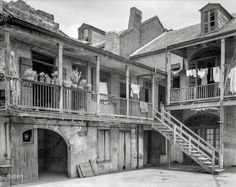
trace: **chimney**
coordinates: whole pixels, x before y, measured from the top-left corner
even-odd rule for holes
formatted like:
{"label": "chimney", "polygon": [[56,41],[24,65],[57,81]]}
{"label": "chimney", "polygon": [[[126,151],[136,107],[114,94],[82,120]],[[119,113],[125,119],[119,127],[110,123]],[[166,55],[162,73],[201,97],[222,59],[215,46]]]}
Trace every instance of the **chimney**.
{"label": "chimney", "polygon": [[128,28],[140,29],[142,18],[142,12],[138,9],[136,7],[132,7],[130,10],[129,24]]}

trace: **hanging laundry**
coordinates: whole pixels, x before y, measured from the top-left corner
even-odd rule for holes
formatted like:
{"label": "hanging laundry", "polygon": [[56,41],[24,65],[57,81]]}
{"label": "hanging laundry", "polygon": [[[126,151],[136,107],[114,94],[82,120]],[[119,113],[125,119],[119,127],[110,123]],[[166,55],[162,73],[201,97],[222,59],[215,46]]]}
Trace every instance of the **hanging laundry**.
{"label": "hanging laundry", "polygon": [[148,111],[148,103],[140,101],[140,109],[141,113],[147,113]]}
{"label": "hanging laundry", "polygon": [[131,91],[130,95],[133,99],[134,94],[137,94],[139,100],[140,86],[141,85],[138,85],[131,83]]}
{"label": "hanging laundry", "polygon": [[208,78],[207,80],[208,74],[208,68],[203,69],[201,70],[204,71],[203,75],[204,73],[203,77],[199,77],[202,79],[202,85],[204,85],[208,84]]}
{"label": "hanging laundry", "polygon": [[230,74],[229,73],[230,83],[230,91],[232,92],[236,92],[236,67],[234,67],[233,69],[232,67]]}
{"label": "hanging laundry", "polygon": [[186,70],[186,75],[187,77],[191,76],[196,77],[196,70],[194,69],[190,70]]}
{"label": "hanging laundry", "polygon": [[107,97],[108,91],[107,86],[107,82],[100,82],[99,85],[100,89],[99,90],[100,95],[101,93],[100,99],[103,100],[107,101],[108,99],[108,95]]}
{"label": "hanging laundry", "polygon": [[[201,80],[205,75],[206,73],[205,69],[202,69],[198,70],[198,75]],[[207,68],[207,70],[208,70],[208,69]]]}
{"label": "hanging laundry", "polygon": [[220,82],[220,67],[214,67],[213,70],[213,80],[216,82]]}

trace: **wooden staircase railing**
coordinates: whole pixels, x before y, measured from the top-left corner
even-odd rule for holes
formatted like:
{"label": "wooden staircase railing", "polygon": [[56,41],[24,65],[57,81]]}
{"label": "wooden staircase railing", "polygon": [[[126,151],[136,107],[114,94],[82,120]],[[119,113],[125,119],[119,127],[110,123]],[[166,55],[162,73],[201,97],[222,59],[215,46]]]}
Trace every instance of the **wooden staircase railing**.
{"label": "wooden staircase railing", "polygon": [[194,132],[186,126],[173,116],[164,110],[163,106],[160,111],[154,109],[154,121],[153,128],[159,132],[164,136],[172,143],[193,159],[196,162],[200,165],[208,172],[213,173],[219,171],[219,166],[216,165],[219,159],[219,154],[216,148],[214,147],[209,143]]}

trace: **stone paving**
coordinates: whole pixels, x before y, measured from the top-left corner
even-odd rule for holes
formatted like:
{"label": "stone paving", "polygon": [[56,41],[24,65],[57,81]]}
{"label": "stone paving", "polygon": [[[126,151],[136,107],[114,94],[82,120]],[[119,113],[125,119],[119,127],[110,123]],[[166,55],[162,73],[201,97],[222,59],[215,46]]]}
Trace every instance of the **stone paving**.
{"label": "stone paving", "polygon": [[[37,183],[24,185],[19,185],[14,187],[26,186],[39,187],[199,187],[232,187],[236,186],[236,168],[228,168],[225,172],[218,175],[211,175],[192,168],[192,172],[188,167],[183,169],[179,168],[172,167],[171,169],[162,168],[152,168],[136,170],[104,175],[94,177],[79,179],[67,179],[63,178],[54,180],[52,176],[45,177]],[[53,180],[55,182],[48,182]]]}

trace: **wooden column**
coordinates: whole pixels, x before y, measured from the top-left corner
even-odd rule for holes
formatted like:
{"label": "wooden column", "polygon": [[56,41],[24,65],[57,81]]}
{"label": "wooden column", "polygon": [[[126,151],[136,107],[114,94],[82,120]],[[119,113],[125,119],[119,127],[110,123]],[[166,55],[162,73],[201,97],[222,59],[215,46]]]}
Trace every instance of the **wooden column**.
{"label": "wooden column", "polygon": [[126,66],[126,93],[127,107],[127,118],[129,115],[129,68],[130,67]]}
{"label": "wooden column", "polygon": [[171,94],[171,54],[168,50],[166,53],[166,63],[167,67],[166,65],[167,69],[167,105],[170,105],[171,96],[170,92]]}
{"label": "wooden column", "polygon": [[10,90],[10,80],[9,82],[10,70],[9,66],[10,60],[10,36],[9,31],[8,29],[4,29],[4,34],[5,56],[5,75],[9,78],[6,78],[5,83],[6,81],[5,88],[5,104],[7,108],[10,104],[10,93],[11,95]]}
{"label": "wooden column", "polygon": [[92,85],[92,69],[91,64],[92,63],[88,62],[87,67],[87,83]]}
{"label": "wooden column", "polygon": [[60,96],[59,109],[62,114],[63,110],[63,84],[62,86],[63,80],[63,45],[64,44],[60,43],[58,45],[58,70],[59,84],[61,89],[60,90]]}
{"label": "wooden column", "polygon": [[152,116],[154,114],[155,104],[155,76],[153,73],[152,78],[152,110],[153,108],[152,112]]}
{"label": "wooden column", "polygon": [[224,146],[223,140],[224,130],[224,108],[223,104],[224,100],[224,79],[225,61],[225,39],[221,39],[221,62],[220,79],[220,142],[219,159],[219,166],[222,170],[223,166],[223,162]]}
{"label": "wooden column", "polygon": [[97,100],[97,115],[101,114],[100,113],[100,58],[98,55],[96,58],[96,84]]}

